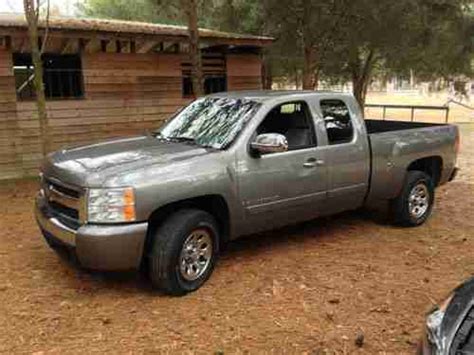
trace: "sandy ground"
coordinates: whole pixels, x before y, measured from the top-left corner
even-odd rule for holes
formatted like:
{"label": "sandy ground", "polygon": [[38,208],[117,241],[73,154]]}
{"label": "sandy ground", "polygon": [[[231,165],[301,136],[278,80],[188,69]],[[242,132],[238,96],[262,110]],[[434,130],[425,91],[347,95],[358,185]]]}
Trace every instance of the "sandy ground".
{"label": "sandy ground", "polygon": [[[153,292],[144,278],[137,275],[110,275],[86,273],[76,269],[59,258],[43,241],[32,217],[32,201],[37,187],[35,180],[1,183],[0,195],[0,353],[62,354],[67,353],[275,353],[341,354],[346,353],[385,353],[396,354],[413,353],[421,331],[425,311],[464,279],[474,274],[474,125],[462,125],[463,149],[459,164],[463,170],[458,180],[437,190],[436,206],[432,217],[426,225],[416,229],[403,229],[387,225],[381,212],[352,212],[233,242],[223,256],[212,278],[200,291],[182,298],[172,298]],[[362,347],[355,346],[355,338],[364,336]]]}

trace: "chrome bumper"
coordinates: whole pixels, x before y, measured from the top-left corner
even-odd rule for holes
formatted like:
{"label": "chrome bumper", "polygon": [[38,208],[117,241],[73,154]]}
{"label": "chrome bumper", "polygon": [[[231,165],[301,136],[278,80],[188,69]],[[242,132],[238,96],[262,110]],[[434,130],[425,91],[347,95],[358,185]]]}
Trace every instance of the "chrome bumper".
{"label": "chrome bumper", "polygon": [[148,225],[146,222],[120,225],[82,225],[76,230],[69,227],[60,221],[48,207],[43,197],[37,196],[35,206],[35,214],[37,222],[45,237],[51,238],[63,245],[74,250],[80,265],[85,268],[89,269],[109,271],[122,270],[138,269],[141,263]]}

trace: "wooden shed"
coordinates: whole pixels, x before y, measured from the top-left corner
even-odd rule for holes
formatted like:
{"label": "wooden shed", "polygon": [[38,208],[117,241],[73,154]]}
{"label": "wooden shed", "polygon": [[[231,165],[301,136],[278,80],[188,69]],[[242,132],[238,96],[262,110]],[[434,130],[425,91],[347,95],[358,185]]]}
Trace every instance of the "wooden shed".
{"label": "wooden shed", "polygon": [[[180,107],[193,99],[186,27],[135,22],[97,19],[50,18],[43,60],[50,140],[47,147],[50,151],[69,146],[90,143],[109,138],[138,133],[146,129],[156,128]],[[38,121],[36,110],[32,67],[26,21],[22,15],[0,15],[0,178],[14,178],[36,174],[41,159]],[[206,93],[254,89],[261,89],[261,48],[271,43],[271,38],[237,34],[201,29],[200,34]],[[45,37],[44,22],[40,27],[40,36]]]}

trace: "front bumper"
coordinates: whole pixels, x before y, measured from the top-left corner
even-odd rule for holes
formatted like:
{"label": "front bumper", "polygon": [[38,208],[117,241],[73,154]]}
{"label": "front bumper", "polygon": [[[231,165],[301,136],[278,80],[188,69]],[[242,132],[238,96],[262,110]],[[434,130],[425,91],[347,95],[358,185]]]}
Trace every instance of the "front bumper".
{"label": "front bumper", "polygon": [[129,224],[115,225],[81,225],[77,229],[68,226],[56,215],[50,209],[42,196],[37,196],[35,206],[35,216],[38,224],[49,244],[54,243],[65,247],[73,252],[78,261],[81,266],[87,269],[108,271],[131,270],[139,268],[142,258],[148,225],[146,222]]}

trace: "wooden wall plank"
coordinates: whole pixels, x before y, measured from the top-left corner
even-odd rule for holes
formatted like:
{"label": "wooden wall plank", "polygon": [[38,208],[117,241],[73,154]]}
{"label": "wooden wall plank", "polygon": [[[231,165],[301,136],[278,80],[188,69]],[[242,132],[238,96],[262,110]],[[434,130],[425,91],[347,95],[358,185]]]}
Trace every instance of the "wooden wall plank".
{"label": "wooden wall plank", "polygon": [[21,129],[17,118],[16,105],[16,95],[15,82],[13,72],[12,53],[7,50],[0,50],[0,143],[0,178],[15,178],[23,175],[21,151]]}
{"label": "wooden wall plank", "polygon": [[261,74],[261,65],[262,65],[260,56],[251,54],[232,54],[227,57],[227,86],[229,91],[253,90],[262,89]]}
{"label": "wooden wall plank", "polygon": [[[50,150],[81,145],[123,136],[140,134],[146,130],[157,129],[162,123],[190,100],[182,98],[182,69],[183,55],[178,54],[98,53],[86,53],[82,58],[85,99],[47,101],[47,105],[50,140],[49,145]],[[36,172],[41,161],[39,127],[35,101],[16,101],[15,84],[11,53],[0,50],[0,178],[11,177],[18,177]],[[229,90],[257,89],[261,87],[260,72],[261,63],[258,55],[230,55],[226,60]],[[208,66],[222,67],[223,58],[211,57],[205,59]]]}
{"label": "wooden wall plank", "polygon": [[227,74],[229,77],[250,76],[261,76],[261,67],[262,63],[259,55],[249,54],[231,54],[227,56]]}

